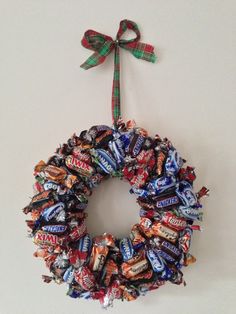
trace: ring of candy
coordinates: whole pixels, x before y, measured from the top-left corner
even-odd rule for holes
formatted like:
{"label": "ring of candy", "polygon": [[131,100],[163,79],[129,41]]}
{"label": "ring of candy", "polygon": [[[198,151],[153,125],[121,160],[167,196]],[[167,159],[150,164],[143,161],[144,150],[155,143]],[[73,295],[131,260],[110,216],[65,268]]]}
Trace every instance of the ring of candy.
{"label": "ring of candy", "polygon": [[[150,137],[144,129],[135,126],[133,120],[126,123],[119,121],[117,129],[103,125],[93,126],[87,131],[83,131],[79,136],[73,135],[67,142],[57,149],[55,154],[46,163],[41,161],[35,166],[34,175],[37,181],[34,185],[35,193],[29,205],[23,209],[24,213],[32,216],[27,222],[31,236],[38,247],[34,255],[43,258],[52,276],[43,276],[45,283],[53,280],[57,283],[67,282],[68,286],[68,295],[74,298],[98,299],[104,307],[111,305],[114,299],[133,300],[151,290],[156,289],[168,281],[175,284],[185,283],[181,269],[196,260],[189,252],[190,244],[193,230],[199,230],[199,226],[193,224],[195,220],[201,220],[201,206],[199,201],[202,196],[207,194],[208,190],[204,187],[197,193],[193,193],[193,182],[195,178],[194,168],[188,166],[183,168],[185,160],[181,158],[169,140],[158,136]],[[93,189],[105,180],[112,177],[118,177],[130,183],[130,192],[137,196],[137,201],[140,206],[140,221],[133,225],[129,236],[119,239],[108,233],[91,238],[87,231],[85,222],[87,214],[85,210]]]}

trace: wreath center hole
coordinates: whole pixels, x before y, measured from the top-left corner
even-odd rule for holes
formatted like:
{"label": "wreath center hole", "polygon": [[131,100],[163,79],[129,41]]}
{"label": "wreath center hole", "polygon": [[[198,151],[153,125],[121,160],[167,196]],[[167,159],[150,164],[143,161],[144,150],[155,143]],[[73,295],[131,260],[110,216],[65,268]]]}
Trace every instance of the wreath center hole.
{"label": "wreath center hole", "polygon": [[97,236],[102,234],[105,232],[110,233],[119,238],[129,236],[132,226],[139,221],[139,212],[140,208],[136,201],[135,195],[129,193],[130,186],[129,183],[118,178],[112,178],[102,182],[99,186],[93,189],[93,194],[90,196],[87,209],[88,216],[86,220],[88,231],[92,236]]}

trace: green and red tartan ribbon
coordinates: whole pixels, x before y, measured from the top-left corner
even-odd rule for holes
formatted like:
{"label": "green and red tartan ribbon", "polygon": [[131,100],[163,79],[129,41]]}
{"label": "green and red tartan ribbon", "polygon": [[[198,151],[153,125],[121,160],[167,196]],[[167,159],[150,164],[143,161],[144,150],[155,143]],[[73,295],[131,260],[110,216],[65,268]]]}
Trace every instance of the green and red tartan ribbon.
{"label": "green and red tartan ribbon", "polygon": [[[112,118],[114,126],[117,126],[117,121],[121,118],[120,97],[120,60],[119,47],[123,48],[127,50],[133,54],[137,58],[145,60],[154,63],[156,60],[156,56],[154,52],[154,48],[152,45],[140,42],[140,32],[136,23],[126,19],[120,22],[120,26],[118,32],[116,36],[116,40],[113,40],[112,37],[99,33],[93,30],[87,30],[84,35],[81,42],[84,47],[91,50],[95,51],[81,66],[82,68],[87,70],[100,64],[104,62],[107,56],[115,49],[114,66],[114,71],[112,91]],[[121,38],[127,29],[134,31],[137,37],[127,40]]]}

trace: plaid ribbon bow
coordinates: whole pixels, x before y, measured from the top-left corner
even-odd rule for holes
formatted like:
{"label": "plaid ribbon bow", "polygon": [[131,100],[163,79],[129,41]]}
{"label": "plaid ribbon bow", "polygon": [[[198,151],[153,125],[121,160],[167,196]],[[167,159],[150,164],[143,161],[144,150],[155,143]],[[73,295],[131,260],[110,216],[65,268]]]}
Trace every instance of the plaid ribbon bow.
{"label": "plaid ribbon bow", "polygon": [[[139,42],[140,38],[140,32],[136,23],[126,19],[120,22],[120,26],[116,36],[116,40],[113,40],[112,37],[99,33],[93,30],[87,30],[84,35],[81,42],[84,47],[91,50],[96,51],[80,66],[86,70],[96,66],[104,62],[107,56],[115,49],[114,64],[114,71],[112,91],[112,118],[114,126],[116,127],[117,123],[121,116],[120,99],[120,60],[119,47],[126,49],[134,55],[137,58],[145,60],[153,63],[157,60],[154,52],[154,48],[152,45]],[[121,38],[127,29],[133,30],[137,37],[127,40]]]}

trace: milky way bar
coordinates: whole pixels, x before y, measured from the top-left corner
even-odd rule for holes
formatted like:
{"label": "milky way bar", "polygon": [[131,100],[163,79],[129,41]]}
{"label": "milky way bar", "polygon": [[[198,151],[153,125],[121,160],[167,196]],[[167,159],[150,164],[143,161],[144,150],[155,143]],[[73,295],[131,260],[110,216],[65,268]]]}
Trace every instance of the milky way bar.
{"label": "milky way bar", "polygon": [[152,226],[152,230],[153,234],[161,237],[164,238],[169,241],[173,243],[175,243],[178,237],[178,232],[158,222],[154,222]]}
{"label": "milky way bar", "polygon": [[134,277],[145,270],[148,269],[148,262],[146,258],[145,258],[143,254],[139,254],[137,255],[128,261],[127,262],[123,262],[121,266],[123,275],[127,278],[131,278]]}
{"label": "milky way bar", "polygon": [[144,137],[141,136],[137,134],[133,134],[133,135],[129,144],[129,145],[128,149],[130,154],[134,157],[138,155],[143,145],[144,141]]}
{"label": "milky way bar", "polygon": [[157,251],[150,249],[147,252],[147,256],[152,266],[154,272],[162,272],[164,270],[165,266],[163,259],[159,256]]}
{"label": "milky way bar", "polygon": [[162,247],[160,248],[175,257],[179,257],[181,253],[179,249],[174,245],[170,243],[167,241],[162,241],[160,246]]}

